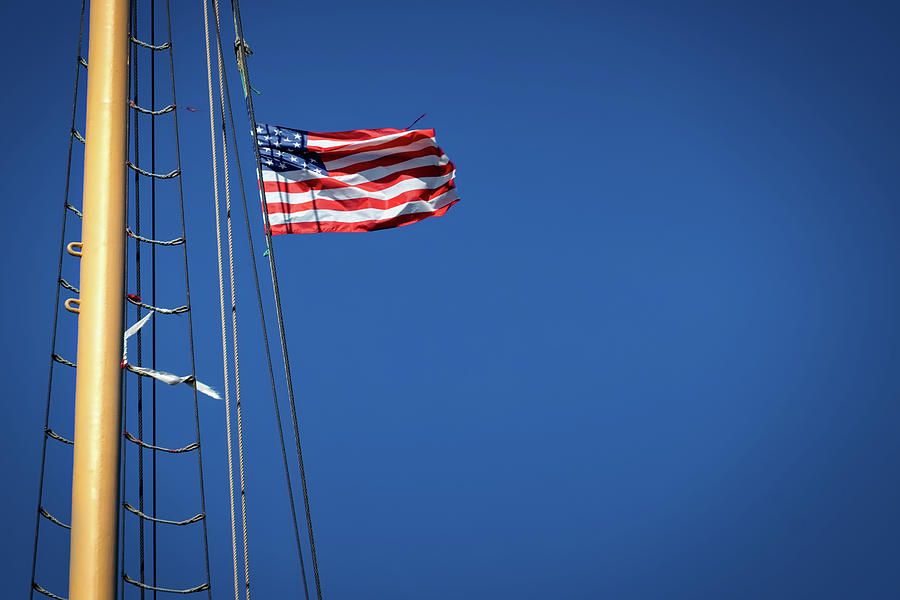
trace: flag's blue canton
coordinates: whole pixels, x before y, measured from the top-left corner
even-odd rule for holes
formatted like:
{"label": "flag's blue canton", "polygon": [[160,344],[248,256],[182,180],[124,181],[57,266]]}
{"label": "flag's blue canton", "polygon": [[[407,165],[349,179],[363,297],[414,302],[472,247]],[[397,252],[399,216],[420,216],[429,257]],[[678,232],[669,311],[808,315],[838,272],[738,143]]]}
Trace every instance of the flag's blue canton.
{"label": "flag's blue canton", "polygon": [[297,170],[307,170],[319,175],[329,175],[319,154],[308,150],[307,145],[306,132],[283,127],[258,124],[256,129],[257,137],[263,168],[278,172]]}

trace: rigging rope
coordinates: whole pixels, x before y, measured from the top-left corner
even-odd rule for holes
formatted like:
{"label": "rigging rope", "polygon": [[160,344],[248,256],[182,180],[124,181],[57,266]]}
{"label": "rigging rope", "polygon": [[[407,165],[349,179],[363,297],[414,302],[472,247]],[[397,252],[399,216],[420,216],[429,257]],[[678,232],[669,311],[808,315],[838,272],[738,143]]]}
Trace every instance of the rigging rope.
{"label": "rigging rope", "polygon": [[144,303],[129,296],[126,296],[126,300],[130,303],[136,306],[162,314],[181,314],[189,311],[189,306],[185,305],[170,309],[158,307]]}
{"label": "rigging rope", "polygon": [[[322,594],[315,547],[307,482],[302,455],[298,421],[294,396],[289,356],[287,347],[281,300],[275,263],[275,255],[268,212],[262,209],[265,223],[265,232],[268,251],[268,258],[273,288],[284,367],[302,489],[316,590],[318,600],[322,600]],[[244,39],[239,4],[239,0],[232,0],[236,39],[237,57],[240,71],[248,89],[252,89],[246,54],[247,43]],[[253,94],[245,91],[245,100],[253,138],[258,180],[260,184],[261,192],[264,196],[262,166],[257,135],[257,124],[253,104]]]}
{"label": "rigging rope", "polygon": [[[133,106],[139,102],[139,64],[137,47],[131,46],[132,88],[132,98],[129,103]],[[140,176],[141,170],[134,168],[134,187],[135,231],[139,236],[141,231],[141,221]],[[138,447],[138,501],[140,510],[144,511],[144,448]],[[141,520],[138,524],[139,540],[139,574],[142,582],[145,578],[145,524]],[[137,401],[138,437],[143,439],[143,380],[139,377],[136,383]],[[135,244],[135,282],[137,296],[142,294],[141,244]],[[133,156],[135,162],[140,162],[139,125],[138,113],[133,113],[132,133],[134,143]],[[137,33],[137,0],[131,0],[131,33]],[[137,331],[137,362],[142,365],[142,331]],[[141,306],[137,306],[137,319],[141,321]],[[124,499],[126,491],[123,485],[122,494]],[[123,342],[123,354],[127,349]],[[140,594],[142,600],[144,596],[143,589]],[[131,161],[127,161],[127,165],[132,165]]]}
{"label": "rigging rope", "polygon": [[[199,478],[201,507],[201,512],[206,515],[205,489],[203,473],[202,450],[200,446],[200,431],[198,389],[193,385],[193,393]],[[177,106],[175,82],[174,55],[171,44],[172,36],[172,24],[170,0],[166,0],[166,24],[167,28],[170,82],[172,92],[171,103]],[[196,367],[192,315],[189,311],[187,316],[190,353],[191,373],[196,377]],[[186,241],[182,246],[186,299],[186,305],[191,306],[190,283],[189,279],[187,246]],[[182,178],[178,177],[178,202],[181,224],[181,237],[186,240],[184,204]],[[202,520],[204,556],[207,582],[210,580],[210,568],[207,526],[207,519]],[[173,114],[173,121],[176,161],[177,169],[181,169],[179,132],[178,123],[178,114],[176,110]],[[211,589],[207,583],[207,591],[208,599],[212,600]]]}
{"label": "rigging rope", "polygon": [[136,38],[133,35],[129,37],[131,42],[145,48],[147,48],[155,51],[159,51],[171,48],[171,43],[167,42],[161,45],[155,45],[148,43],[142,41]]}
{"label": "rigging rope", "polygon": [[211,589],[208,582],[191,588],[183,589],[174,589],[154,586],[143,583],[130,578],[127,574],[123,574],[123,580],[144,590],[157,591],[161,592],[183,594],[188,594]]}
{"label": "rigging rope", "polygon": [[126,234],[136,240],[161,246],[170,246],[183,244],[185,240],[181,237],[166,241],[153,239],[140,236],[131,231],[130,228],[126,227]]}
{"label": "rigging rope", "polygon": [[175,110],[175,105],[169,105],[159,110],[149,109],[143,108],[133,101],[129,103],[130,107],[137,111],[148,115],[157,116],[171,112]]}
{"label": "rigging rope", "polygon": [[248,536],[244,458],[243,444],[241,394],[236,311],[236,303],[233,244],[228,153],[228,146],[225,125],[225,97],[227,84],[225,80],[224,61],[221,38],[219,4],[218,0],[213,0],[216,34],[220,107],[225,195],[231,305],[233,349],[235,372],[235,400],[237,423],[240,494],[242,519],[241,518],[244,566],[245,594],[246,600],[250,600],[250,582]]}
{"label": "rigging rope", "polygon": [[[218,399],[216,391],[195,379],[196,368],[191,307],[181,168],[179,133],[177,120],[174,63],[171,40],[171,6],[166,2],[166,24],[169,41],[156,46],[155,21],[155,0],[140,2],[143,6],[149,5],[150,27],[150,44],[136,39],[138,0],[132,0],[131,60],[134,91],[129,93],[133,111],[134,159],[125,164],[134,171],[134,231],[126,226],[125,233],[136,241],[134,248],[137,269],[134,280],[137,293],[126,295],[126,300],[137,307],[138,321],[125,332],[125,339],[136,333],[138,337],[138,362],[142,363],[143,342],[141,330],[153,314],[162,315],[186,313],[190,353],[191,372],[183,377],[156,370],[156,323],[150,331],[151,368],[129,364],[123,351],[122,368],[142,377],[151,377],[151,395],[152,438],[150,443],[144,441],[143,423],[145,410],[143,405],[141,378],[137,384],[137,401],[138,436],[134,437],[123,428],[123,444],[130,442],[138,446],[138,508],[125,501],[125,461],[123,457],[122,490],[122,508],[140,517],[140,577],[135,581],[122,571],[120,596],[125,597],[124,584],[129,583],[138,587],[141,599],[149,590],[155,599],[158,592],[187,593],[205,591],[211,600],[209,557],[202,453],[200,439],[198,391]],[[164,588],[157,585],[158,525],[187,525],[201,520],[206,578],[206,583],[185,590]],[[157,452],[162,451],[176,454],[197,450],[201,511],[193,517],[180,521],[157,518]],[[183,382],[193,389],[195,441],[182,448],[165,448],[157,444],[157,379],[172,386]],[[156,246],[180,246],[184,264],[185,304],[174,308],[157,307],[156,290]],[[181,236],[169,241],[156,239],[156,180],[177,178]],[[167,174],[156,173],[156,117],[173,112],[176,169]],[[171,102],[164,109],[156,110],[155,62],[157,50],[168,50]],[[138,83],[139,47],[149,48],[149,78],[149,109],[139,105]],[[150,116],[150,171],[139,168],[139,113]],[[150,244],[150,303],[144,303],[141,299],[143,275],[141,256],[143,244]],[[144,451],[150,451],[152,472],[149,511],[145,508],[144,477]],[[150,524],[152,539],[152,570],[145,572],[144,548],[145,522]],[[139,193],[143,181],[150,189],[150,212],[143,211]],[[120,565],[125,565],[125,528],[123,524]],[[150,237],[141,236],[141,226],[149,221]],[[141,319],[141,308],[151,312]],[[128,378],[123,378],[123,386],[127,385]],[[140,180],[142,174],[150,179]]]}
{"label": "rigging rope", "polygon": [[[120,498],[124,503],[126,490],[128,489],[127,483],[128,445],[121,441]],[[122,376],[121,381],[121,389],[122,405],[120,425],[123,431],[127,423],[129,403],[128,384],[129,378]],[[124,569],[125,559],[126,523],[124,519],[120,517],[119,560],[119,570]],[[127,226],[131,217],[131,209],[129,199],[130,184],[127,177],[125,177],[125,222]],[[128,258],[128,248],[126,244],[126,254],[123,266],[123,281],[127,284],[129,279]],[[125,599],[125,580],[119,580],[119,597]],[[127,325],[127,306],[123,306],[122,315],[122,328],[125,329]],[[125,120],[126,140],[130,138],[130,121],[127,116]],[[127,78],[127,98],[131,95],[131,77]],[[133,3],[129,8],[133,10]],[[128,56],[130,61],[133,56]]]}
{"label": "rigging rope", "polygon": [[162,519],[150,516],[133,507],[128,502],[123,503],[123,507],[130,512],[140,517],[145,520],[151,521],[155,523],[172,524],[170,525],[182,526],[193,523],[205,518],[204,514],[200,513],[188,519],[179,521]]}
{"label": "rigging rope", "polygon": [[46,435],[52,438],[69,445],[74,445],[73,441],[63,437],[58,434],[51,429],[46,427],[45,431]]}
{"label": "rigging rope", "polygon": [[180,448],[168,448],[147,443],[135,437],[126,430],[124,434],[125,439],[145,448],[171,453],[181,453],[191,451],[200,447],[196,442]]}
{"label": "rigging rope", "polygon": [[174,178],[180,175],[180,170],[176,169],[166,174],[162,174],[156,173],[149,171],[144,170],[138,167],[134,164],[129,161],[125,163],[128,167],[141,174],[150,177],[160,179],[169,179]]}
{"label": "rigging rope", "polygon": [[[54,316],[51,332],[50,350],[51,358],[49,367],[44,424],[45,434],[42,438],[42,446],[39,481],[37,495],[38,513],[35,520],[31,577],[31,586],[29,598],[34,598],[34,590],[52,598],[60,598],[41,587],[35,580],[41,517],[40,510],[42,506],[47,453],[47,441],[48,437],[72,444],[69,440],[55,434],[50,427],[50,416],[53,381],[54,362],[66,363],[56,352],[56,343],[58,328],[60,293],[60,287],[57,285],[54,304]],[[67,217],[70,210],[81,217],[81,212],[68,202],[71,179],[72,156],[75,139],[70,134],[67,155],[67,160],[58,261],[57,281],[62,280],[62,272],[66,234]],[[70,131],[75,133],[75,124],[80,76],[80,64],[76,62],[71,113]],[[85,1],[82,0],[80,9],[79,28],[76,54],[80,60],[83,44]],[[74,363],[68,363],[74,367]]]}
{"label": "rigging rope", "polygon": [[41,506],[39,510],[40,515],[46,518],[52,522],[66,529],[71,530],[71,526],[64,523],[60,521],[53,516]]}
{"label": "rigging rope", "polygon": [[[156,49],[151,47],[150,60],[151,88],[150,92],[151,98],[150,114],[152,115],[151,122],[151,171],[156,171],[156,115],[165,113],[168,108],[160,112],[155,111],[156,71]],[[157,434],[157,393],[156,378],[151,381],[151,403],[152,445],[156,446]],[[152,511],[156,516],[157,504],[157,453],[154,447],[151,453],[151,470],[153,475],[151,493]],[[151,243],[151,304],[156,306],[156,245]],[[157,521],[151,524],[151,533],[153,549],[152,585],[157,585]],[[151,177],[151,239],[156,238],[156,179]],[[152,370],[157,370],[156,357],[156,323],[154,323],[151,330],[151,366]],[[150,0],[150,14],[151,46],[155,45],[155,12],[156,0]],[[170,104],[173,110],[176,105]],[[154,600],[156,596],[156,591],[154,591]]]}
{"label": "rigging rope", "polygon": [[[309,600],[309,589],[303,555],[295,504],[292,481],[289,467],[275,380],[264,307],[262,298],[252,232],[243,177],[238,177],[246,233],[259,313],[267,367],[272,394],[274,413],[283,461],[283,466],[294,534],[305,600]],[[237,137],[227,77],[224,81],[225,103],[235,151],[234,155],[238,172],[243,174],[237,143]],[[221,48],[221,31],[218,22],[216,31],[219,48]],[[246,52],[250,53],[249,47],[245,42],[242,46]],[[242,86],[245,84],[242,73]]]}
{"label": "rigging rope", "polygon": [[[226,428],[227,459],[229,483],[228,491],[229,501],[233,566],[233,576],[235,600],[240,600],[238,573],[238,565],[234,497],[234,478],[230,400],[230,387],[228,363],[228,349],[225,313],[221,225],[218,176],[218,162],[216,150],[215,118],[213,94],[212,69],[209,35],[209,15],[208,0],[203,0],[205,44],[206,51],[211,149],[213,176],[213,185],[216,225],[217,258],[222,339]],[[232,314],[235,309],[232,304]]]}
{"label": "rigging rope", "polygon": [[59,283],[59,285],[66,289],[67,289],[77,294],[79,294],[80,293],[78,288],[69,283],[64,279],[60,278]]}
{"label": "rigging rope", "polygon": [[53,353],[51,356],[52,360],[61,364],[75,368],[78,366],[76,364],[60,356],[59,354]]}
{"label": "rigging rope", "polygon": [[55,600],[68,600],[65,598],[57,595],[50,592],[35,582],[32,582],[32,590],[37,591],[42,594]]}

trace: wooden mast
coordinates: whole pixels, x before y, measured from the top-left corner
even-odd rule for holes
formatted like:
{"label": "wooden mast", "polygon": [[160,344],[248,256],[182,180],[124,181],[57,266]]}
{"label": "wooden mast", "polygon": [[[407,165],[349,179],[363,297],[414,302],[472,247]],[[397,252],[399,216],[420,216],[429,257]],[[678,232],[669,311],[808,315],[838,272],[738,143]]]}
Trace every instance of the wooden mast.
{"label": "wooden mast", "polygon": [[124,296],[125,222],[126,195],[125,190],[129,0],[91,0],[90,7],[88,74],[83,197],[83,214],[78,331],[69,595],[69,600],[115,600],[117,584],[117,549],[119,502],[119,452],[121,440],[121,367],[123,335],[122,324]]}

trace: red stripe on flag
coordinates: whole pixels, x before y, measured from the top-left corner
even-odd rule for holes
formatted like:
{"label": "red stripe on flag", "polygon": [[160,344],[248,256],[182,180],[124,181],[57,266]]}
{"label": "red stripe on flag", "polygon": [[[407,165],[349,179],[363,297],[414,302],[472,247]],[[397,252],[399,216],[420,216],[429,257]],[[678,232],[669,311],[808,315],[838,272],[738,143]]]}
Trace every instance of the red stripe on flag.
{"label": "red stripe on flag", "polygon": [[367,197],[363,198],[340,200],[334,200],[325,196],[308,202],[296,203],[290,203],[280,199],[267,197],[267,209],[269,214],[280,213],[288,214],[314,210],[325,210],[348,211],[373,208],[383,210],[395,207],[412,201],[428,201],[455,188],[454,179],[447,183],[434,189],[427,189],[413,190],[399,194],[389,199],[380,199]]}
{"label": "red stripe on flag", "polygon": [[403,226],[431,217],[443,216],[458,199],[435,211],[400,215],[390,219],[346,223],[331,221],[326,221],[299,223],[291,223],[271,226],[272,235],[295,233],[340,232],[364,232]]}
{"label": "red stripe on flag", "polygon": [[[431,156],[442,157],[444,152],[436,146],[432,146],[409,152],[402,152],[394,154],[388,154],[381,157],[363,162],[354,163],[335,169],[329,168],[329,175],[333,176],[340,175],[358,173],[371,168],[392,166],[409,160]],[[326,162],[326,169],[328,166],[328,162],[333,160],[330,156]]]}
{"label": "red stripe on flag", "polygon": [[327,160],[336,160],[350,156],[358,153],[384,150],[399,147],[406,146],[415,142],[427,139],[431,140],[436,147],[436,142],[433,131],[413,130],[402,136],[380,143],[368,144],[362,148],[356,148],[345,146],[347,145],[324,149],[316,145],[314,141],[310,141],[311,147],[309,149],[317,152]]}
{"label": "red stripe on flag", "polygon": [[276,192],[301,193],[313,190],[319,191],[333,189],[355,188],[369,192],[379,192],[401,181],[412,179],[421,179],[427,177],[439,177],[447,175],[453,172],[455,168],[451,162],[443,166],[430,165],[399,171],[378,179],[356,185],[337,181],[332,178],[319,178],[302,181],[264,181],[264,191],[269,192]]}
{"label": "red stripe on flag", "polygon": [[383,128],[381,129],[364,129],[336,132],[310,132],[306,135],[309,141],[319,140],[328,141],[336,140],[345,141],[364,141],[374,138],[403,132],[405,130],[392,128]]}

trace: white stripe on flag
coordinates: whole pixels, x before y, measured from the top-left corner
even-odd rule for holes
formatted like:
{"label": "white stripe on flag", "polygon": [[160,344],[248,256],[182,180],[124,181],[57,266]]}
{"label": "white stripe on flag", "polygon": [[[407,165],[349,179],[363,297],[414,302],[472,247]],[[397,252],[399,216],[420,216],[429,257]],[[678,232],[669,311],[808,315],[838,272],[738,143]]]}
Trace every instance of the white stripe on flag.
{"label": "white stripe on flag", "polygon": [[320,175],[304,169],[279,172],[268,170],[263,171],[264,181],[292,181],[296,182],[317,179],[330,179],[351,185],[357,185],[371,182],[400,171],[405,171],[419,167],[434,166],[440,167],[448,165],[450,161],[446,155],[436,156],[432,155],[408,160],[398,164],[385,167],[375,167],[361,172],[335,176]]}
{"label": "white stripe on flag", "polygon": [[392,140],[408,135],[417,133],[421,133],[425,130],[411,130],[400,132],[363,140],[347,140],[325,139],[308,139],[307,144],[308,149],[313,151],[340,148],[340,150],[354,150],[385,143]]}
{"label": "white stripe on flag", "polygon": [[290,204],[298,204],[319,199],[333,200],[337,201],[364,198],[372,198],[386,201],[408,191],[419,190],[436,189],[452,180],[456,171],[440,177],[427,177],[419,179],[407,179],[378,191],[370,191],[355,187],[339,188],[301,192],[265,191],[266,200],[269,205],[276,205],[282,202]]}
{"label": "white stripe on flag", "polygon": [[435,211],[458,199],[456,190],[452,189],[429,201],[418,201],[405,203],[399,206],[388,209],[363,209],[351,211],[319,210],[310,210],[293,213],[287,213],[271,212],[269,216],[271,225],[281,225],[289,223],[332,222],[349,223],[371,221],[380,221],[394,218],[400,215]]}
{"label": "white stripe on flag", "polygon": [[431,147],[437,147],[436,140],[432,138],[417,140],[409,144],[390,148],[358,153],[338,159],[325,162],[326,167],[329,171],[342,169],[343,167],[406,152],[412,152]]}

